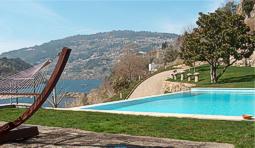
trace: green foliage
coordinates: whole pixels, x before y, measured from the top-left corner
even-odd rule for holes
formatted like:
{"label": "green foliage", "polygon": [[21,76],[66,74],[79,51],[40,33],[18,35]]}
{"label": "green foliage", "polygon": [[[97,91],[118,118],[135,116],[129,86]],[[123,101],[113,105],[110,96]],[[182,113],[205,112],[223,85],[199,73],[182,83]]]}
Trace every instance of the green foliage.
{"label": "green foliage", "polygon": [[199,45],[198,46],[198,41],[195,33],[191,33],[185,32],[183,36],[183,40],[180,54],[181,58],[184,59],[184,63],[189,66],[195,66],[192,64],[196,61],[201,60],[200,56],[202,55],[197,54],[198,47]]}
{"label": "green foliage", "polygon": [[111,80],[111,85],[112,85],[115,92],[118,92],[129,87],[130,82],[128,81],[129,80],[122,77],[112,77]]}
{"label": "green foliage", "polygon": [[[229,66],[233,65],[236,61],[249,56],[254,52],[255,42],[251,39],[252,37],[249,33],[249,28],[244,22],[244,17],[230,12],[217,10],[216,12],[207,14],[199,13],[200,16],[197,22],[198,28],[196,28],[190,33],[185,33],[183,37],[182,53],[185,55],[181,56],[187,61],[189,61],[191,57],[195,60],[199,60],[206,61],[210,64],[211,68],[211,82],[216,83],[226,70]],[[220,65],[225,65],[221,72],[216,72]],[[234,60],[230,61],[230,57],[234,57]]]}
{"label": "green foliage", "polygon": [[[205,141],[225,143],[231,143],[235,145],[235,147],[251,148],[255,146],[254,140],[255,136],[254,129],[255,131],[255,126],[254,122],[240,121],[230,121],[208,120],[203,120],[183,118],[149,117],[151,116],[137,116],[90,112],[66,111],[48,110],[40,109],[27,123],[31,124],[48,126],[68,128],[74,128],[91,131],[98,132],[112,133],[119,134],[125,134],[141,136],[148,136],[164,138],[179,139],[197,141]],[[0,109],[0,121],[10,121],[16,118],[20,113],[24,111],[23,109]]]}
{"label": "green foliage", "polygon": [[179,54],[179,53],[175,47],[171,44],[170,45],[166,45],[162,44],[162,48],[164,51],[164,60],[163,58],[164,63],[167,63],[172,62],[177,59],[177,58]]}
{"label": "green foliage", "polygon": [[244,0],[242,5],[243,11],[244,11],[247,16],[248,14],[248,17],[250,17],[250,13],[253,9],[255,2],[254,0]]}

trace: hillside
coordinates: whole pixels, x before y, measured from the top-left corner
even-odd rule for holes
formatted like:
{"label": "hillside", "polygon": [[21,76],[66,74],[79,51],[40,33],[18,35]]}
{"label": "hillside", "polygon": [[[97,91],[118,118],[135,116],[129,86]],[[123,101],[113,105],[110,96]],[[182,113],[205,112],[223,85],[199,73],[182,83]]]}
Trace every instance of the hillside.
{"label": "hillside", "polygon": [[25,62],[18,58],[14,59],[0,58],[0,77],[5,77],[11,74],[13,74],[28,68],[32,66],[31,65]]}
{"label": "hillside", "polygon": [[42,45],[25,48],[20,49],[9,52],[3,53],[0,57],[16,58],[18,57],[27,62],[33,64],[44,61],[46,58],[50,58],[54,57],[58,53],[61,48],[65,46],[73,49],[69,62],[66,68],[65,78],[80,79],[100,79],[109,74],[111,68],[113,64],[120,55],[125,47],[131,47],[135,50],[140,51],[148,51],[154,48],[159,48],[163,42],[167,41],[171,41],[179,36],[171,33],[160,33],[140,31],[141,32],[129,31],[112,31],[108,32],[94,34],[90,35],[79,35],[68,37],[63,39],[55,40],[42,44]]}

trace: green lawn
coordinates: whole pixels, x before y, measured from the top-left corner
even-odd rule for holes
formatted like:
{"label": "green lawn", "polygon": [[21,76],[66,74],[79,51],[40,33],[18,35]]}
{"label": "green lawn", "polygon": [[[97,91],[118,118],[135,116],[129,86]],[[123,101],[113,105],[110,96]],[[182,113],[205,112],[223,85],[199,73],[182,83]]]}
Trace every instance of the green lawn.
{"label": "green lawn", "polygon": [[[251,67],[237,67],[233,66],[228,68],[227,70],[219,80],[220,81],[216,84],[211,84],[210,81],[210,70],[209,65],[203,65],[196,68],[196,71],[200,73],[200,81],[198,82],[196,87],[217,87],[236,88],[254,88],[255,86],[255,68]],[[180,76],[176,77],[178,78],[177,81],[180,81]],[[187,82],[187,78],[186,77],[184,82]],[[187,70],[185,74],[185,76],[189,71]],[[174,81],[170,79],[169,79],[169,81]],[[191,81],[194,83],[194,80]],[[191,71],[193,72],[193,68]]]}
{"label": "green lawn", "polygon": [[[135,135],[148,136],[169,138],[189,140],[196,141],[206,141],[226,143],[231,143],[238,147],[251,148],[255,146],[254,142],[255,134],[255,123],[253,122],[241,121],[243,122],[229,121],[223,121],[207,120],[172,118],[158,117],[140,116],[122,115],[102,113],[86,112],[61,111],[51,110],[46,110],[42,109],[26,123],[40,125],[60,127],[71,128],[76,128],[84,130],[99,132],[116,133]],[[0,121],[10,121],[18,116],[24,109],[0,109]]]}

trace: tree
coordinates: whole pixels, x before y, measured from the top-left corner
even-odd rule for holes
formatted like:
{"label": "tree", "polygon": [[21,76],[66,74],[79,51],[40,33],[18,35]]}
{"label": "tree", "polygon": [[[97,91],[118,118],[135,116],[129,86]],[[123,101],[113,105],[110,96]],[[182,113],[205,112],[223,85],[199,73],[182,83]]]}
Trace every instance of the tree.
{"label": "tree", "polygon": [[196,53],[198,52],[195,50],[199,49],[197,48],[198,44],[198,40],[195,39],[197,38],[196,35],[198,35],[194,32],[187,32],[186,30],[182,38],[182,45],[180,49],[181,49],[180,55],[182,59],[185,59],[184,62],[186,65],[194,67],[194,73],[195,71],[195,62],[199,60],[201,60],[200,55]]}
{"label": "tree", "polygon": [[[229,66],[233,65],[237,60],[241,60],[242,58],[250,56],[254,52],[255,42],[251,39],[252,35],[248,34],[249,28],[244,22],[244,17],[236,14],[232,14],[231,12],[216,10],[215,12],[206,14],[199,13],[200,16],[197,22],[198,27],[194,29],[191,33],[185,33],[183,37],[182,53],[186,52],[183,56],[185,60],[189,60],[189,58],[200,59],[198,60],[206,61],[210,66],[210,74],[212,83],[216,83],[219,79],[222,76]],[[223,67],[221,71],[219,70],[220,66]]]}
{"label": "tree", "polygon": [[164,56],[163,60],[165,65],[166,65],[166,63],[172,62],[177,59],[177,58],[179,54],[178,50],[173,46],[175,45],[169,44],[171,45],[166,44],[168,45],[163,46],[164,44],[163,42],[162,47],[163,51],[164,49]]}
{"label": "tree", "polygon": [[255,0],[244,0],[242,4],[243,10],[248,17],[250,17],[250,13],[253,9],[255,4]]}
{"label": "tree", "polygon": [[141,56],[134,52],[129,50],[126,50],[123,55],[119,58],[119,60],[114,66],[112,72],[111,80],[113,85],[114,90],[118,91],[122,89],[123,88],[127,88],[132,81],[136,80],[141,76],[143,76],[147,74],[148,70],[147,68],[148,64],[147,60]]}

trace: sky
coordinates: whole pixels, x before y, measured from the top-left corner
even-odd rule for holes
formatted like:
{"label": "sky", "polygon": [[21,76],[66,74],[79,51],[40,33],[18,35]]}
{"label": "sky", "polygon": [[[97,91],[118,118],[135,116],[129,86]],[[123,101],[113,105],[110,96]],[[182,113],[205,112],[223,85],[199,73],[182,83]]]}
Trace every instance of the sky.
{"label": "sky", "polygon": [[223,6],[226,0],[144,0],[137,1],[133,0],[126,1],[122,0],[100,0],[46,0],[4,0],[0,2],[0,53],[16,49],[38,45],[49,41],[63,38],[69,36],[80,34],[92,34],[100,32],[105,32],[115,30],[128,30],[141,31],[164,32],[181,34],[186,27],[190,26],[194,26],[200,12],[212,12],[221,6]]}

